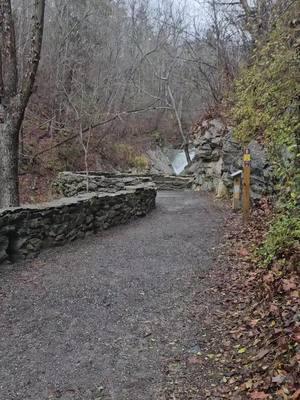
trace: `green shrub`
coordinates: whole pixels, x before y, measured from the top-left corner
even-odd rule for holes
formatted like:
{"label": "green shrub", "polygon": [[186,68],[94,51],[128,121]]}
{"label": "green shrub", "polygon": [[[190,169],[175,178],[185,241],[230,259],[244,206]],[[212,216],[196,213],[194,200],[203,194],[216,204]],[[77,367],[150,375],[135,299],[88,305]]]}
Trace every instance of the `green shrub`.
{"label": "green shrub", "polygon": [[295,247],[299,246],[300,236],[300,218],[297,214],[298,211],[297,208],[289,209],[289,212],[280,213],[276,215],[270,226],[270,228],[265,241],[259,252],[263,259],[265,264],[270,264],[274,259],[284,258],[286,253],[288,253],[290,249],[294,249]]}
{"label": "green shrub", "polygon": [[155,142],[158,146],[163,147],[165,144],[165,140],[163,134],[157,130],[152,133],[152,136]]}
{"label": "green shrub", "polygon": [[145,155],[141,155],[137,154],[136,150],[131,145],[124,143],[118,143],[120,144],[115,144],[113,149],[115,153],[115,156],[118,160],[120,165],[124,167],[136,168],[139,171],[143,171],[148,169],[149,167],[149,161]]}
{"label": "green shrub", "polygon": [[261,252],[266,263],[284,255],[288,249],[299,243],[300,222],[299,217],[300,192],[299,188],[300,176],[299,160],[300,132],[299,104],[300,80],[299,34],[294,25],[290,23],[297,14],[296,8],[292,10],[279,21],[265,42],[258,44],[251,60],[250,65],[244,68],[236,82],[233,97],[233,103],[232,116],[235,128],[235,135],[242,143],[247,144],[253,139],[263,140],[267,147],[274,169],[277,184],[276,188],[278,196],[277,214],[272,223]]}
{"label": "green shrub", "polygon": [[136,156],[132,158],[131,162],[131,166],[139,171],[144,171],[148,169],[149,167],[149,161],[146,156],[142,155],[138,156]]}

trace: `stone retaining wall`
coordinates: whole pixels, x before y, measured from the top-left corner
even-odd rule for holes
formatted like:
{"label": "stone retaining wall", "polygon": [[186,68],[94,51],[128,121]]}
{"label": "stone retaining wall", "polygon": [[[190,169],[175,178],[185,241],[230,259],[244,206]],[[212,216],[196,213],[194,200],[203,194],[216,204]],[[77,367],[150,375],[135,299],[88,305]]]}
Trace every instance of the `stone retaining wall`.
{"label": "stone retaining wall", "polygon": [[153,183],[146,183],[142,185],[133,186],[129,189],[112,193],[91,193],[75,197],[63,199],[44,204],[0,210],[0,264],[6,260],[13,261],[25,258],[32,254],[36,254],[44,248],[61,245],[83,237],[88,234],[97,232],[119,224],[124,224],[134,218],[144,216],[155,207],[156,190]]}
{"label": "stone retaining wall", "polygon": [[[188,189],[192,187],[193,181],[193,177],[184,177],[172,175],[152,174],[125,174],[119,173],[115,174],[99,172],[90,172],[88,179],[88,183],[89,191],[97,192],[96,191],[113,193],[119,190],[124,190],[139,184],[147,184],[151,182],[154,182],[158,190],[169,190]],[[74,173],[70,172],[60,173],[53,185],[54,189],[60,194],[67,197],[77,195],[81,193],[85,193],[87,189],[87,178],[85,174],[81,172]]]}
{"label": "stone retaining wall", "polygon": [[153,183],[151,177],[145,176],[138,177],[140,176],[109,174],[91,172],[87,178],[85,174],[81,172],[76,173],[68,172],[61,172],[58,176],[53,184],[53,188],[57,193],[66,197],[70,197],[87,192],[87,179],[88,181],[88,192],[116,193],[121,190],[127,190],[134,186]]}
{"label": "stone retaining wall", "polygon": [[156,185],[159,191],[160,190],[181,190],[192,189],[194,181],[194,178],[190,176],[188,177],[184,176],[166,175],[151,175],[153,181]]}

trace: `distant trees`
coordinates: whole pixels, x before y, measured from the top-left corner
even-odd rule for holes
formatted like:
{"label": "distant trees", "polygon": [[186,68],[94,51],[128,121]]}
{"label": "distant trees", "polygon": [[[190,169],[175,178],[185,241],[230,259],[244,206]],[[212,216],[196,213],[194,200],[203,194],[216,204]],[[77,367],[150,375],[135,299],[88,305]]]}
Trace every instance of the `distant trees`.
{"label": "distant trees", "polygon": [[[144,115],[144,130],[156,130],[167,129],[175,131],[181,137],[179,124],[174,109],[174,103],[169,94],[171,88],[184,134],[191,123],[208,104],[215,104],[218,88],[214,83],[214,51],[206,41],[206,31],[196,33],[188,20],[187,10],[177,2],[166,1],[154,3],[142,0],[128,1],[129,5],[124,2],[92,1],[84,2],[57,0],[49,8],[45,27],[46,31],[39,83],[39,109],[42,105],[47,119],[51,121],[51,133],[57,140],[73,130],[76,117],[69,100],[74,104],[80,103],[84,92],[84,106],[93,117],[93,123],[111,118],[111,116],[137,108],[152,109],[151,117]],[[124,119],[117,125],[122,126],[126,132],[128,119]],[[97,133],[100,137],[106,128],[100,128]],[[85,119],[82,125],[86,127],[91,123]],[[143,117],[139,114],[138,121],[142,121]],[[168,82],[164,78],[168,75]]]}
{"label": "distant trees", "polygon": [[18,177],[18,160],[19,132],[27,105],[32,92],[38,67],[40,56],[43,33],[45,5],[45,0],[35,0],[28,53],[25,60],[22,60],[22,69],[18,70],[18,50],[16,42],[15,23],[10,0],[0,0],[0,38],[1,42],[0,55],[0,183],[1,187],[0,196],[0,207],[19,206]]}
{"label": "distant trees", "polygon": [[152,44],[152,48],[145,50],[140,42],[139,25],[140,27],[139,14],[139,8],[136,9],[137,1],[133,0],[131,3],[133,34],[132,38],[140,54],[140,60],[136,68],[139,77],[143,74],[146,67],[152,78],[152,85],[147,85],[147,82],[136,79],[137,74],[133,77],[133,81],[140,91],[157,102],[162,110],[173,114],[185,153],[188,165],[191,161],[189,150],[189,140],[183,125],[183,104],[186,106],[190,104],[192,109],[191,97],[201,94],[194,90],[193,86],[188,78],[189,74],[188,67],[189,61],[185,56],[187,53],[185,39],[185,21],[184,8],[180,9],[180,14],[172,6],[165,9],[158,9],[155,15],[156,25],[156,29],[151,32]]}
{"label": "distant trees", "polygon": [[[35,135],[34,145],[28,150],[25,145],[24,152],[30,151],[30,160],[36,160],[38,154],[45,154],[48,149],[59,148],[74,139],[87,165],[87,142],[89,151],[98,151],[103,155],[103,138],[109,137],[115,131],[119,137],[129,136],[133,130],[142,132],[161,131],[176,132],[186,150],[188,146],[188,127],[206,108],[222,104],[224,95],[230,86],[253,44],[293,0],[236,0],[194,0],[195,11],[192,15],[187,3],[170,0],[54,0],[49,1],[45,12],[45,0],[13,0],[13,12],[10,0],[0,0],[1,9],[0,94],[1,137],[0,148],[0,180],[2,188],[0,206],[18,205],[18,187],[17,183],[19,131],[30,95],[34,92],[25,115],[24,132],[25,142],[31,134]],[[49,148],[37,149],[44,138],[49,139]],[[41,49],[43,25],[45,30],[42,54]],[[40,60],[39,73],[35,74]]]}

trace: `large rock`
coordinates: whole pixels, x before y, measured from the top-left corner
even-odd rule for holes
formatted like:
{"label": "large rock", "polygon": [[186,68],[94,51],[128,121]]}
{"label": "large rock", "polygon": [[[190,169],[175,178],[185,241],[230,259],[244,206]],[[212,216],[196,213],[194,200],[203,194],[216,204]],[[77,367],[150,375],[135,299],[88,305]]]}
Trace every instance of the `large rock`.
{"label": "large rock", "polygon": [[150,161],[151,166],[150,169],[150,173],[172,175],[174,172],[172,166],[168,157],[159,146],[155,149],[152,149],[147,151],[147,155]]}
{"label": "large rock", "polygon": [[[219,197],[223,196],[232,192],[233,184],[231,174],[243,168],[243,150],[242,146],[234,137],[232,132],[221,119],[205,120],[198,128],[194,136],[194,145],[196,149],[196,156],[192,164],[186,169],[185,173],[195,177],[195,185],[207,191],[215,191]],[[273,186],[272,169],[267,157],[264,147],[256,141],[252,141],[249,146],[252,158],[251,165],[251,186],[252,198],[256,199],[273,192]]]}

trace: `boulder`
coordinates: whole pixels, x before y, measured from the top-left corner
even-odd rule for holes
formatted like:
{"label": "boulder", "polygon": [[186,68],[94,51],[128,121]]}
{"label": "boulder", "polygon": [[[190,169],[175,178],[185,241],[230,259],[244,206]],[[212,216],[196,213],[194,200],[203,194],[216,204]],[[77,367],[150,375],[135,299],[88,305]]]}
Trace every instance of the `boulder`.
{"label": "boulder", "polygon": [[174,173],[172,166],[168,157],[159,146],[155,149],[147,151],[147,155],[149,159],[151,164],[150,173],[159,173],[166,174],[170,175]]}
{"label": "boulder", "polygon": [[[196,155],[192,164],[186,168],[185,173],[194,175],[195,179],[195,186],[199,186],[204,190],[216,192],[219,198],[229,194],[233,189],[233,182],[230,174],[243,168],[243,146],[234,138],[232,130],[224,124],[222,119],[215,119],[203,121],[194,136],[194,145],[196,149]],[[256,141],[252,141],[249,146],[251,154],[251,191],[253,200],[273,192],[273,185],[272,168],[268,159],[267,154],[263,146]]]}

